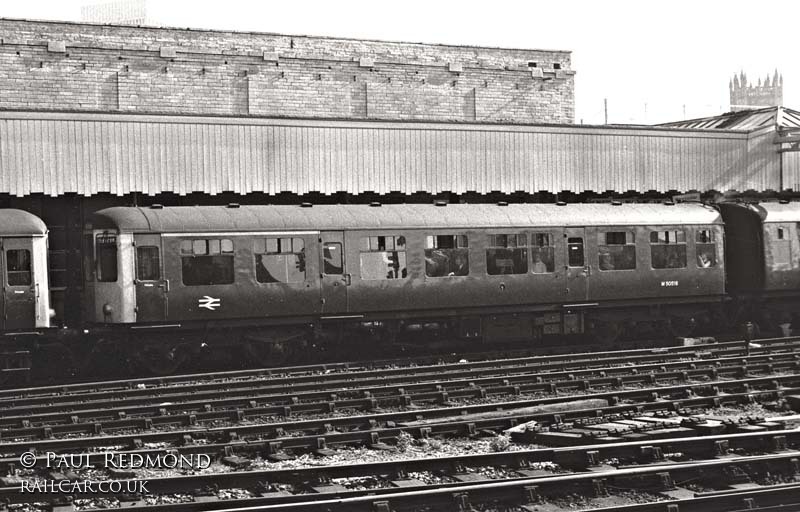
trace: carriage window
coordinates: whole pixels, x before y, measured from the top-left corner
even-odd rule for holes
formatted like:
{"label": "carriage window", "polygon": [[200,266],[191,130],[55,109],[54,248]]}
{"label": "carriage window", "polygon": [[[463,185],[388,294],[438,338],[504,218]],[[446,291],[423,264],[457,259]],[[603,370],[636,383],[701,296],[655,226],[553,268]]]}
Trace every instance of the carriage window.
{"label": "carriage window", "polygon": [[209,239],[183,240],[181,244],[182,279],[184,285],[189,286],[209,285],[230,284],[234,282],[234,263],[233,244],[231,240]]}
{"label": "carriage window", "polygon": [[674,231],[655,231],[650,233],[651,260],[652,268],[656,269],[673,268],[685,268],[687,259],[686,256],[686,241],[685,232],[681,230]]}
{"label": "carriage window", "polygon": [[787,229],[784,227],[776,227],[776,239],[773,243],[772,254],[774,264],[791,264],[791,243],[787,236]]}
{"label": "carriage window", "polygon": [[338,242],[328,242],[323,245],[324,274],[333,275],[338,275],[343,274],[343,265],[342,244]]}
{"label": "carriage window", "polygon": [[697,264],[698,268],[708,268],[716,266],[716,252],[714,231],[707,229],[698,229],[696,232],[696,244]]}
{"label": "carriage window", "polygon": [[365,280],[379,280],[403,278],[407,277],[406,260],[406,241],[404,236],[370,236],[361,238],[360,245],[360,260],[361,278]]}
{"label": "carriage window", "polygon": [[23,249],[6,250],[7,276],[7,281],[9,286],[26,286],[31,284],[31,262],[30,251]]}
{"label": "carriage window", "polygon": [[297,283],[304,282],[306,276],[304,242],[302,238],[268,238],[264,239],[255,239],[254,244],[254,251],[256,274],[257,281],[261,283]]}
{"label": "carriage window", "polygon": [[486,250],[487,268],[487,273],[491,275],[510,274],[523,274],[528,272],[527,237],[525,234],[497,234],[488,236],[488,244],[489,248]]}
{"label": "carriage window", "polygon": [[113,234],[103,233],[96,235],[95,242],[95,260],[97,281],[104,282],[117,282],[117,237]]}
{"label": "carriage window", "polygon": [[568,243],[568,263],[569,267],[584,267],[585,263],[584,252],[584,245],[582,237],[570,237],[567,239]]}
{"label": "carriage window", "polygon": [[620,270],[630,270],[636,268],[636,258],[634,234],[631,232],[623,231],[621,232],[611,232],[599,233],[598,245],[599,259],[599,267],[601,271]]}
{"label": "carriage window", "polygon": [[425,251],[426,269],[426,277],[465,276],[469,274],[469,256],[467,235],[428,235],[426,239]]}
{"label": "carriage window", "polygon": [[137,263],[137,279],[144,281],[154,281],[160,279],[160,271],[159,248],[154,246],[139,246],[136,251]]}
{"label": "carriage window", "polygon": [[[532,273],[549,273],[554,272],[554,250],[551,235],[547,233],[533,233],[532,241],[532,254],[533,260]],[[582,259],[579,266],[583,266]]]}

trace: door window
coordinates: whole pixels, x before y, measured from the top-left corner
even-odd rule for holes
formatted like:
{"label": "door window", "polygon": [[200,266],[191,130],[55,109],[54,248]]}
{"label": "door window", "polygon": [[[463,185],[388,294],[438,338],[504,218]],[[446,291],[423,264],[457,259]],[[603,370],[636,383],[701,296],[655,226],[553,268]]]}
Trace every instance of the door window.
{"label": "door window", "polygon": [[141,246],[137,248],[137,278],[142,281],[155,281],[160,279],[160,265],[159,248],[155,246]]}
{"label": "door window", "polygon": [[571,267],[585,267],[584,252],[584,242],[582,237],[570,237],[567,239],[568,243],[568,265]]}
{"label": "door window", "polygon": [[7,273],[7,281],[10,286],[25,286],[30,285],[32,281],[31,268],[31,262],[30,251],[23,249],[12,249],[6,251]]}
{"label": "door window", "polygon": [[343,274],[343,265],[342,244],[339,242],[326,242],[323,246],[323,258],[324,262],[323,273],[329,275],[339,275]]}

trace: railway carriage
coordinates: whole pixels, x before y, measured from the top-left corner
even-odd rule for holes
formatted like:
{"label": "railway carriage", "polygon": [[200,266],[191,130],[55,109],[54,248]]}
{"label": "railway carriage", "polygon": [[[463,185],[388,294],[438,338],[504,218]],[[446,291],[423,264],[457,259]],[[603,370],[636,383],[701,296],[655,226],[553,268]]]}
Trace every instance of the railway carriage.
{"label": "railway carriage", "polygon": [[0,248],[2,252],[0,259],[0,278],[4,290],[0,297],[0,329],[12,335],[36,334],[38,329],[50,327],[50,314],[47,259],[47,228],[41,219],[25,211],[13,209],[1,209],[0,214]]}
{"label": "railway carriage", "polygon": [[783,201],[756,203],[721,203],[719,207],[725,221],[728,250],[727,261],[729,268],[728,283],[729,291],[735,300],[739,309],[737,317],[754,319],[762,330],[778,333],[790,325],[798,326],[800,304],[800,204]]}
{"label": "railway carriage", "polygon": [[582,333],[589,326],[602,341],[613,341],[629,329],[663,327],[678,331],[691,329],[699,312],[711,311],[723,301],[725,290],[722,218],[714,208],[696,204],[620,204],[378,205],[348,206],[268,206],[111,208],[95,213],[87,240],[88,316],[96,326],[149,329],[151,334],[180,330],[184,345],[243,343],[268,360],[286,352],[284,344],[351,328],[377,330],[392,338],[408,334],[423,340],[426,332],[492,341]]}

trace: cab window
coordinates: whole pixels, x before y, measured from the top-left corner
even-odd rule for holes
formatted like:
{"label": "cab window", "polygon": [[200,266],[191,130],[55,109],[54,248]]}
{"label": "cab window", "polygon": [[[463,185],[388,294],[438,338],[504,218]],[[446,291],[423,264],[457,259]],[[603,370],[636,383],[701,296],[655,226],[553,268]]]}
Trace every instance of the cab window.
{"label": "cab window", "polygon": [[487,273],[491,275],[510,274],[525,274],[528,270],[528,261],[527,236],[524,234],[494,234],[488,236],[488,248],[486,251]]}
{"label": "cab window", "polygon": [[116,282],[118,273],[117,264],[117,238],[115,234],[102,233],[95,236],[95,259],[96,279],[100,282]]}
{"label": "cab window", "polygon": [[302,238],[287,238],[263,238],[254,240],[254,253],[256,273],[256,280],[260,283],[299,283],[305,281],[306,273],[304,242]]}
{"label": "cab window", "polygon": [[182,281],[184,285],[189,286],[209,285],[230,284],[234,282],[234,253],[232,241],[227,239],[197,239],[193,240],[182,240],[181,245]]}
{"label": "cab window", "polygon": [[404,236],[382,236],[366,236],[360,239],[360,263],[361,279],[369,280],[401,279],[407,277],[406,260],[406,241]]}

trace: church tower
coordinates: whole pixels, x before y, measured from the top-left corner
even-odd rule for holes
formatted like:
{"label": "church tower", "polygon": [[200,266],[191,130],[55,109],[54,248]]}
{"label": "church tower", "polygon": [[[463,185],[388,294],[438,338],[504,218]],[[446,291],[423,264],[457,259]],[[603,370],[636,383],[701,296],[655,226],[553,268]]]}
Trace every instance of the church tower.
{"label": "church tower", "polygon": [[738,75],[734,75],[729,84],[730,96],[730,110],[734,112],[773,106],[781,106],[783,102],[783,77],[776,69],[771,80],[768,74],[764,81],[759,78],[757,85],[748,83],[747,75],[742,71]]}

